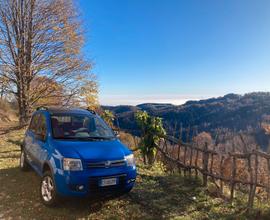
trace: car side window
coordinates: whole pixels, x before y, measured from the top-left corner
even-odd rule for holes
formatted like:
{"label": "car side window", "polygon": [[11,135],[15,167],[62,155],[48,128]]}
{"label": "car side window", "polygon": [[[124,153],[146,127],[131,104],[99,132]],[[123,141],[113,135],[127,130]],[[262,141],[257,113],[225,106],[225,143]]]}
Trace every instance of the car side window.
{"label": "car side window", "polygon": [[39,116],[41,115],[38,114],[36,114],[32,117],[31,122],[29,127],[29,131],[30,129],[33,133],[37,133],[38,124],[39,120]]}
{"label": "car side window", "polygon": [[47,131],[46,119],[44,115],[41,114],[38,121],[38,125],[37,128],[36,133],[42,137],[42,139],[45,139]]}

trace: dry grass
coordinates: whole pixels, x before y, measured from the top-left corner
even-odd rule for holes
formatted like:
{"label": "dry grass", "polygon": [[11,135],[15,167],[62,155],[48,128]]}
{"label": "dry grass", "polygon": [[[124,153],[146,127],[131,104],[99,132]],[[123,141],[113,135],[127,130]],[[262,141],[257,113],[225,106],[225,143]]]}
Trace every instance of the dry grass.
{"label": "dry grass", "polygon": [[[230,204],[219,198],[211,197],[207,192],[205,188],[201,187],[199,180],[193,179],[185,179],[177,174],[172,174],[165,172],[162,164],[156,164],[153,168],[145,167],[141,161],[139,156],[137,160],[139,173],[136,186],[129,195],[126,195],[119,198],[109,200],[71,199],[66,199],[62,204],[55,208],[47,208],[40,203],[38,190],[40,178],[32,171],[26,172],[21,172],[18,167],[19,157],[19,145],[23,135],[23,130],[16,130],[0,136],[0,219],[78,219],[82,218],[97,219],[198,219],[255,219],[258,214],[256,211],[248,216],[243,212],[244,208],[240,198],[236,200],[234,204]],[[262,209],[258,219],[269,219],[268,211],[269,207],[265,206],[265,211]]]}
{"label": "dry grass", "polygon": [[17,121],[16,112],[14,110],[7,101],[0,99],[0,127],[4,126],[3,125],[7,126],[12,122]]}

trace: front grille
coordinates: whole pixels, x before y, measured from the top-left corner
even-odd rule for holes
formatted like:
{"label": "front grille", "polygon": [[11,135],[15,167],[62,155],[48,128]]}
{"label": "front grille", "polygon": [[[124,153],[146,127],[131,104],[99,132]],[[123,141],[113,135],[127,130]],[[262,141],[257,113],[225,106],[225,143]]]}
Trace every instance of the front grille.
{"label": "front grille", "polygon": [[125,160],[110,160],[112,161],[108,161],[94,162],[88,162],[87,164],[87,168],[105,168],[116,167],[125,166],[126,164]]}
{"label": "front grille", "polygon": [[[112,193],[118,190],[120,190],[124,188],[126,181],[126,174],[119,174],[121,175],[111,176],[94,177],[90,177],[89,184],[89,191],[92,193],[97,193],[108,192]],[[114,178],[114,177],[118,178],[118,183],[117,185],[109,186],[99,186],[99,182],[104,178]]]}

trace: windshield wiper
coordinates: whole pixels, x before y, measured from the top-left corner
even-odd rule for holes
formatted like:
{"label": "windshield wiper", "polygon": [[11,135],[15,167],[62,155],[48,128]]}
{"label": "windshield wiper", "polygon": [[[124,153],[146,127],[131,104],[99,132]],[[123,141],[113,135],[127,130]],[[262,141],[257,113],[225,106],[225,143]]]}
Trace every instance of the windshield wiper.
{"label": "windshield wiper", "polygon": [[110,140],[116,137],[111,136],[113,137],[109,137],[95,136],[92,136],[88,137],[58,137],[54,139],[65,140],[74,140],[78,141],[83,140],[81,141],[94,140]]}
{"label": "windshield wiper", "polygon": [[89,137],[81,137],[77,139],[82,140],[109,140],[115,138],[113,137],[109,137],[95,136],[91,136]]}

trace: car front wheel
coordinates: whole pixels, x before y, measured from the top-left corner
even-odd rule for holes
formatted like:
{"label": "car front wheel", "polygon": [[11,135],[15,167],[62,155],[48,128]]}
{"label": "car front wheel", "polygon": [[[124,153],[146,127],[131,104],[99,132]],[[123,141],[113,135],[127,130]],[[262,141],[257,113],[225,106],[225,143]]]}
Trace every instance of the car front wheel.
{"label": "car front wheel", "polygon": [[59,198],[57,194],[55,184],[52,175],[50,171],[46,171],[43,176],[41,181],[40,188],[40,196],[43,203],[44,204],[47,206],[53,206],[57,205]]}

